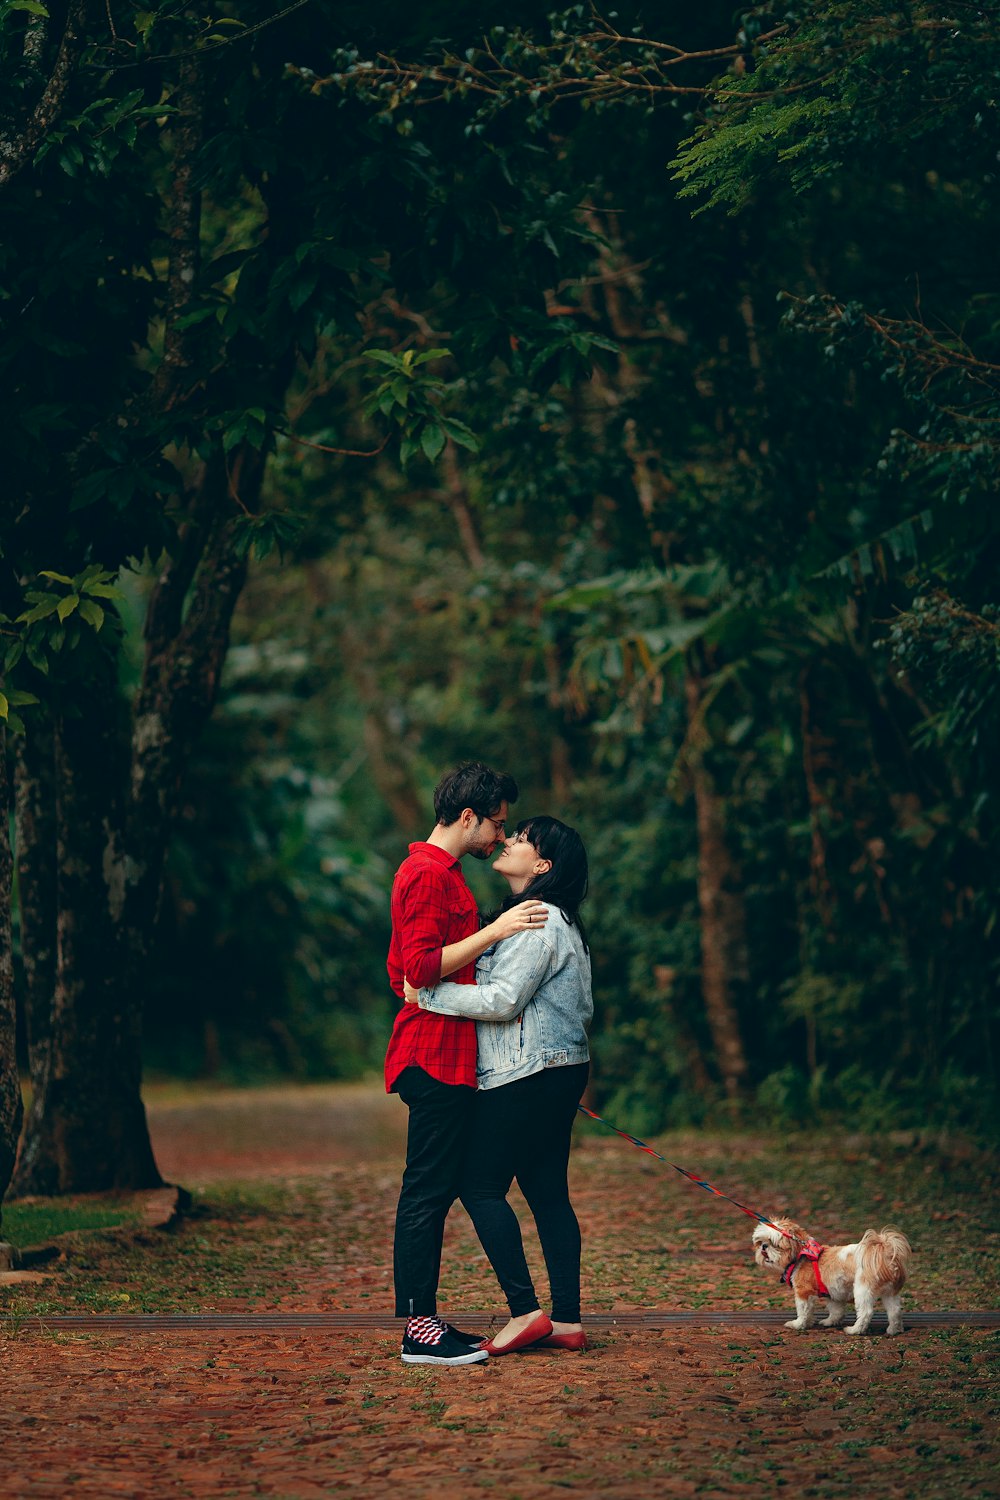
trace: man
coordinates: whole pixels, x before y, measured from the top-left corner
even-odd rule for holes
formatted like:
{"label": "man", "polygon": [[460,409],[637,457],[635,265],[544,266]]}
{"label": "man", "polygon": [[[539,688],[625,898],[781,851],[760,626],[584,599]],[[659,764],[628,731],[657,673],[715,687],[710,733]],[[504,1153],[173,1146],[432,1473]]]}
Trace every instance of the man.
{"label": "man", "polygon": [[[404,1003],[395,1020],[385,1062],[386,1090],[397,1092],[409,1108],[407,1154],[395,1224],[394,1263],[396,1315],[407,1318],[401,1353],[403,1362],[447,1365],[472,1364],[487,1358],[479,1336],[463,1334],[437,1317],[437,1294],[444,1223],[457,1194],[463,1147],[476,1088],[476,1022],[435,1014]],[[509,806],[519,795],[514,777],[477,762],[464,764],[443,778],[433,795],[437,823],[426,841],[413,843],[394,880],[391,901],[392,933],[387,965],[392,988],[402,1001],[404,976],[416,987],[433,986],[446,975],[456,982],[475,983],[475,960],[499,935],[493,926],[480,929],[478,910],[459,863],[465,855],[487,860],[501,843]]]}

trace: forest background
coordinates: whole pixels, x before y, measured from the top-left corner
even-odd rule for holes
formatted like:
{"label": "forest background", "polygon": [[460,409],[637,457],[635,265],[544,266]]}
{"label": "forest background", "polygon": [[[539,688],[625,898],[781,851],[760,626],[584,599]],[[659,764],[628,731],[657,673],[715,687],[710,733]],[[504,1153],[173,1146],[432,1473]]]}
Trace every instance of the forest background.
{"label": "forest background", "polygon": [[[139,1076],[349,1078],[378,1067],[395,1005],[385,982],[389,883],[408,840],[427,835],[436,778],[467,756],[513,770],[523,790],[514,814],[549,810],[580,828],[591,855],[595,1099],[635,1132],[753,1112],[780,1126],[835,1117],[861,1127],[989,1128],[996,1122],[998,614],[996,483],[1000,403],[996,15],[975,5],[833,3],[656,7],[656,14],[503,7],[231,3],[210,17],[170,3],[139,11],[4,0],[4,64],[14,84],[0,145],[5,405],[9,432],[0,583],[12,838],[2,876],[5,1183],[21,1121],[13,1043],[33,1085],[15,1191],[61,1191],[155,1180],[139,1099]],[[495,876],[470,871],[484,907],[500,897]]]}

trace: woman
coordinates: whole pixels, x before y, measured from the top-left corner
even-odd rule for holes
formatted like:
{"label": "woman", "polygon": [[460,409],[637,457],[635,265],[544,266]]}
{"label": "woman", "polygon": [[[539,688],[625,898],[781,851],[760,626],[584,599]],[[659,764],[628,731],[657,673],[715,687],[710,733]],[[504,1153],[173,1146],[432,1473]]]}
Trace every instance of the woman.
{"label": "woman", "polygon": [[[590,1071],[586,1029],[593,1012],[590,958],[578,911],[588,888],[587,856],[579,834],[555,818],[540,816],[520,823],[493,866],[511,886],[503,911],[528,899],[545,902],[549,916],[485,952],[477,963],[475,985],[445,983],[418,991],[406,985],[406,999],[428,1010],[477,1020],[477,1101],[460,1194],[507,1299],[512,1318],[485,1346],[493,1356],[534,1345],[578,1349],[587,1347],[580,1317],[580,1230],[568,1193],[567,1170],[572,1126]],[[505,1196],[515,1178],[534,1216],[550,1281],[552,1317],[541,1312],[526,1264],[518,1221]]]}

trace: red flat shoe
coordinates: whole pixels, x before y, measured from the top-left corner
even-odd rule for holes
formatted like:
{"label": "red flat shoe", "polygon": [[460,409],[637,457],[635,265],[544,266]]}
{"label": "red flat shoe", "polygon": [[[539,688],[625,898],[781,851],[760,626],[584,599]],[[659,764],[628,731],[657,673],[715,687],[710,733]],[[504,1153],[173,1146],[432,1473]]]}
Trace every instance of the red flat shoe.
{"label": "red flat shoe", "polygon": [[539,1343],[552,1334],[552,1323],[547,1314],[540,1313],[523,1330],[507,1343],[500,1347],[496,1347],[492,1339],[486,1341],[480,1347],[486,1350],[491,1357],[506,1355]]}
{"label": "red flat shoe", "polygon": [[560,1334],[554,1333],[540,1341],[538,1348],[549,1348],[576,1351],[586,1350],[587,1346],[586,1334],[583,1330]]}

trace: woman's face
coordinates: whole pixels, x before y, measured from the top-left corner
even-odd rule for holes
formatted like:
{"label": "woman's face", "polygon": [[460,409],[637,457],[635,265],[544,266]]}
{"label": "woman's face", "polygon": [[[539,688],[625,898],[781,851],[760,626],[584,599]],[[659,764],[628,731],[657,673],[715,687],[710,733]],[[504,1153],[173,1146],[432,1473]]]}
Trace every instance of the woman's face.
{"label": "woman's face", "polygon": [[505,839],[503,849],[493,863],[492,868],[509,880],[515,892],[522,890],[535,875],[540,874],[550,867],[550,863],[541,859],[537,849],[529,841],[526,833],[514,834]]}

